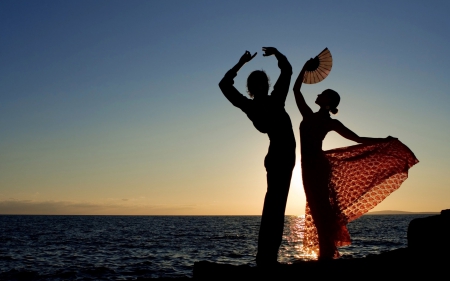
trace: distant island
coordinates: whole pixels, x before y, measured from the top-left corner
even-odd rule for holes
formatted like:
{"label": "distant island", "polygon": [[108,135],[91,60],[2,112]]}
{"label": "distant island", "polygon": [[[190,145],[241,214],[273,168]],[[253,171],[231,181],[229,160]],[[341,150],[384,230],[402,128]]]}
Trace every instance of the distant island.
{"label": "distant island", "polygon": [[439,212],[410,212],[406,211],[390,210],[382,210],[384,211],[379,211],[369,212],[365,215],[399,215],[416,214],[439,214]]}

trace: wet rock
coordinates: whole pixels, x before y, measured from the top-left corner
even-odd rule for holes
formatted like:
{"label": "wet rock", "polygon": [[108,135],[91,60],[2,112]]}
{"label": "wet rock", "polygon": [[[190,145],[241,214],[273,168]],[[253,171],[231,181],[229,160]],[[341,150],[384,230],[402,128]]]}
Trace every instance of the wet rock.
{"label": "wet rock", "polygon": [[409,225],[407,234],[408,242],[408,247],[413,255],[420,256],[426,256],[443,258],[447,258],[450,254],[450,209],[440,211],[442,214],[423,218],[417,218],[412,220]]}

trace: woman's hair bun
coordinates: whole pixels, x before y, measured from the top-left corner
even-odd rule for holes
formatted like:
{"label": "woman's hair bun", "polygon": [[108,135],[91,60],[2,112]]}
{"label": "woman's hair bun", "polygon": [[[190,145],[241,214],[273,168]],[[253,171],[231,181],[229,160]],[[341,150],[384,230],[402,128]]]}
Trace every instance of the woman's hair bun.
{"label": "woman's hair bun", "polygon": [[336,108],[332,108],[331,107],[330,112],[335,115],[336,114],[338,113],[338,109]]}

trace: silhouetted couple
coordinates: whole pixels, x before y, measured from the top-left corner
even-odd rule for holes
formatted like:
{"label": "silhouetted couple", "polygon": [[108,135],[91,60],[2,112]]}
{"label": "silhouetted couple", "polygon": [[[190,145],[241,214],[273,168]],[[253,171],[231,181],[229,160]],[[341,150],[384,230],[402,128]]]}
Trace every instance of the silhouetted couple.
{"label": "silhouetted couple", "polygon": [[[303,242],[303,250],[308,253],[317,255],[320,259],[331,259],[339,256],[337,246],[350,245],[350,239],[346,226],[348,222],[360,216],[372,208],[400,186],[407,176],[408,169],[418,161],[409,149],[395,138],[361,138],[337,120],[330,118],[330,112],[335,114],[340,100],[338,93],[329,89],[322,92],[317,98],[315,103],[321,107],[315,114],[306,103],[300,90],[310,59],[305,64],[297,79],[293,89],[297,105],[303,117],[300,127],[303,184],[307,201],[305,216],[305,234]],[[250,99],[240,94],[234,86],[234,78],[241,67],[255,57],[257,53],[251,55],[247,50],[237,63],[220,81],[219,86],[226,98],[235,106],[241,109],[253,123],[257,130],[268,135],[270,143],[264,162],[267,174],[267,191],[265,197],[259,234],[256,260],[257,266],[276,265],[278,252],[282,239],[285,209],[293,170],[295,163],[295,139],[290,118],[284,107],[289,88],[292,68],[286,57],[273,47],[263,47],[264,56],[274,55],[277,59],[281,73],[269,96],[269,80],[264,71],[253,71],[247,79],[247,87]],[[322,142],[329,131],[335,131],[344,137],[362,144],[329,151],[322,151]]]}

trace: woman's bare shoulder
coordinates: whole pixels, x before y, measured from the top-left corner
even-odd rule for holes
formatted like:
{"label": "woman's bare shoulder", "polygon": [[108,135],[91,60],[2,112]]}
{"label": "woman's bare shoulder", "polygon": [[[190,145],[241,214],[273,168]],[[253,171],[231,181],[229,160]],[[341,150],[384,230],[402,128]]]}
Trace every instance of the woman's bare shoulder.
{"label": "woman's bare shoulder", "polygon": [[330,118],[330,123],[332,127],[332,129],[339,128],[337,127],[341,127],[344,125],[337,119]]}

